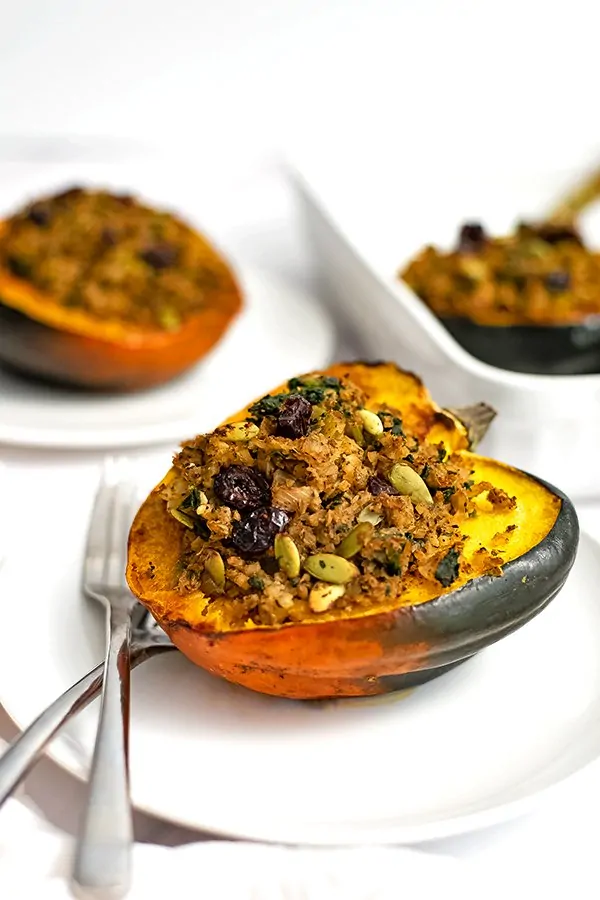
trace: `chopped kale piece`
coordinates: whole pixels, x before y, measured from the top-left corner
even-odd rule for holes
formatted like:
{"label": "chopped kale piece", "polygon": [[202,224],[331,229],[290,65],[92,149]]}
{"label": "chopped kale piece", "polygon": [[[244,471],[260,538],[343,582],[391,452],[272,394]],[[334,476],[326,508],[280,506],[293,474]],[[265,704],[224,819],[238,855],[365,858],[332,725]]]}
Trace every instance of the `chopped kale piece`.
{"label": "chopped kale piece", "polygon": [[342,502],[344,495],[343,493],[337,493],[322,499],[322,507],[326,509],[334,507],[338,505]]}
{"label": "chopped kale piece", "polygon": [[250,406],[249,411],[252,417],[256,422],[260,423],[264,417],[277,415],[283,401],[289,397],[289,394],[279,394],[277,395],[267,395],[260,399]]}
{"label": "chopped kale piece", "polygon": [[198,518],[194,518],[194,530],[195,534],[205,540],[209,539],[211,535],[210,529],[204,519],[200,517],[196,517]]}
{"label": "chopped kale piece", "polygon": [[188,496],[184,499],[179,508],[182,510],[191,509],[195,510],[199,506],[200,502],[199,492],[197,488],[192,487]]}
{"label": "chopped kale piece", "polygon": [[449,586],[457,579],[459,572],[459,554],[453,547],[439,563],[436,569],[435,578],[445,587]]}

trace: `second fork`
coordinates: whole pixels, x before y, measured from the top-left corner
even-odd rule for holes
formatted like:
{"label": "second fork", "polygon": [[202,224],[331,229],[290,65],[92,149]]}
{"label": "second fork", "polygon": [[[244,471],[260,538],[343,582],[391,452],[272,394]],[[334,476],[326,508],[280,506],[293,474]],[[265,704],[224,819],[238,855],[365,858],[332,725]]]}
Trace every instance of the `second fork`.
{"label": "second fork", "polygon": [[88,597],[105,605],[107,612],[108,635],[99,723],[89,780],[87,805],[78,837],[72,876],[72,887],[77,897],[98,900],[115,900],[127,894],[131,879],[131,855],[133,832],[129,787],[128,749],[129,733],[131,617],[135,602],[125,582],[127,540],[136,498],[136,489],[125,460],[109,458],[106,463],[96,496],[88,533],[83,576],[83,590]]}

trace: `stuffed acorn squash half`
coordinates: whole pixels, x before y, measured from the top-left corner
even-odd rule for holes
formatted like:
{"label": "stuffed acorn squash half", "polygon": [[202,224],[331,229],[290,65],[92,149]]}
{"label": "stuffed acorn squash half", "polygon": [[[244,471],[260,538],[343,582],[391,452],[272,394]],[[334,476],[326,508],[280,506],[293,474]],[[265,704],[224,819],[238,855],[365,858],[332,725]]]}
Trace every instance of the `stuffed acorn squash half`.
{"label": "stuffed acorn squash half", "polygon": [[131,196],[74,188],[52,196],[39,199],[0,224],[0,362],[31,376],[88,389],[118,391],[131,391],[169,381],[202,358],[223,335],[243,305],[240,290],[228,265],[205,239],[172,214],[145,206]]}
{"label": "stuffed acorn squash half", "polygon": [[575,558],[579,527],[573,505],[560,491],[526,473],[473,453],[473,447],[494,414],[485,405],[453,411],[438,408],[419,379],[391,364],[350,363],[300,377],[260,399],[219,428],[182,445],[169,472],[141,506],[130,531],[127,576],[131,589],[183,653],[207,671],[260,692],[292,698],[318,698],[377,694],[425,682],[519,627],[541,611],[561,589]]}
{"label": "stuffed acorn squash half", "polygon": [[582,237],[573,225],[553,223],[538,225],[521,224],[509,236],[492,238],[478,222],[462,226],[456,246],[451,252],[443,252],[434,247],[426,247],[399,275],[431,309],[460,344],[475,357],[499,368],[533,374],[559,375],[600,373],[600,255],[585,247]]}

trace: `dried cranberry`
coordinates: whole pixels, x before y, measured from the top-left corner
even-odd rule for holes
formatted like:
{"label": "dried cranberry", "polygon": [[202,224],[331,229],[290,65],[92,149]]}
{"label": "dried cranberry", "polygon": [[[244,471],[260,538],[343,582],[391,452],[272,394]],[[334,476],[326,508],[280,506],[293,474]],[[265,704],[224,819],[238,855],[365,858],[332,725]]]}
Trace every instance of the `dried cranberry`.
{"label": "dried cranberry", "polygon": [[276,434],[282,436],[294,439],[302,437],[308,434],[312,412],[312,407],[309,401],[303,397],[298,395],[294,395],[285,400],[281,406],[278,416]]}
{"label": "dried cranberry", "polygon": [[135,197],[129,194],[119,194],[115,195],[115,199],[122,205],[128,207],[132,207],[136,205]]}
{"label": "dried cranberry", "polygon": [[258,556],[265,553],[273,544],[276,535],[286,527],[291,517],[289,513],[282,509],[274,507],[264,507],[253,510],[233,526],[231,542],[234,548],[244,556]]}
{"label": "dried cranberry", "polygon": [[102,229],[101,236],[101,242],[106,246],[114,246],[118,241],[118,233],[115,227],[107,226]]}
{"label": "dried cranberry", "polygon": [[270,486],[266,478],[257,470],[245,465],[233,465],[222,468],[215,478],[213,487],[216,495],[223,503],[230,507],[241,511],[254,509],[268,504],[271,499],[271,493]]}
{"label": "dried cranberry", "polygon": [[43,203],[36,203],[30,207],[27,213],[27,219],[39,227],[45,227],[50,223],[51,217],[51,212],[48,206]]}
{"label": "dried cranberry", "polygon": [[179,251],[177,247],[166,242],[161,242],[148,247],[141,251],[139,255],[150,266],[158,270],[170,267],[175,263],[179,255]]}
{"label": "dried cranberry", "polygon": [[377,476],[371,476],[367,484],[368,489],[373,495],[386,494],[396,495],[398,493],[388,481]]}
{"label": "dried cranberry", "polygon": [[53,199],[55,201],[67,201],[78,197],[84,193],[83,189],[75,186],[65,190],[62,192],[55,195]]}
{"label": "dried cranberry", "polygon": [[535,233],[540,239],[549,244],[553,245],[564,242],[569,242],[584,245],[581,237],[574,227],[550,223],[544,223],[535,228]]}
{"label": "dried cranberry", "polygon": [[570,276],[568,272],[562,271],[552,271],[544,278],[544,282],[549,291],[554,293],[559,293],[568,289],[570,285]]}
{"label": "dried cranberry", "polygon": [[458,249],[459,253],[476,253],[483,249],[487,241],[487,236],[483,227],[478,223],[467,223],[462,226],[459,234]]}
{"label": "dried cranberry", "polygon": [[32,272],[32,267],[29,261],[21,257],[11,255],[7,257],[6,264],[11,273],[17,277],[27,280],[31,278]]}

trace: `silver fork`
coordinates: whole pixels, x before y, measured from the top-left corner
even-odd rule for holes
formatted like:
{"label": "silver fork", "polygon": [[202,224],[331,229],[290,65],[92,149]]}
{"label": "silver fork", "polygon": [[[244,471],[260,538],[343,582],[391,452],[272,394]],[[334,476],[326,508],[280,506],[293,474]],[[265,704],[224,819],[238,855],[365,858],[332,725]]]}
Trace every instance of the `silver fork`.
{"label": "silver fork", "polygon": [[107,613],[108,636],[99,722],[89,780],[87,803],[77,840],[72,875],[72,889],[78,897],[111,900],[125,896],[130,887],[133,832],[129,785],[128,751],[129,747],[130,665],[131,622],[135,601],[126,584],[125,575],[127,541],[137,490],[125,460],[108,458],[97,492],[89,528],[83,574],[83,591],[90,598],[105,605]]}
{"label": "silver fork", "polygon": [[[48,743],[64,724],[87,706],[101,691],[104,674],[104,664],[100,664],[61,695],[47,708],[19,735],[15,738],[0,758],[0,808],[16,789],[40,757]],[[132,669],[154,656],[176,649],[168,637],[145,610],[138,603],[132,617],[132,642],[130,660]]]}

